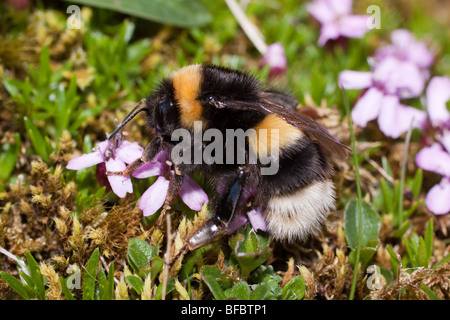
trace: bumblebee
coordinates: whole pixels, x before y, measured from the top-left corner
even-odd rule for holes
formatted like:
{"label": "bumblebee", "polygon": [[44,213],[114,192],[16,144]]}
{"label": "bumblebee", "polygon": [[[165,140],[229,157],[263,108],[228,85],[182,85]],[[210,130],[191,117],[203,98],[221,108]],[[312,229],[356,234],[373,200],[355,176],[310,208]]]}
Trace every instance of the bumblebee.
{"label": "bumblebee", "polygon": [[[109,140],[140,112],[145,112],[148,125],[155,136],[147,146],[141,158],[132,163],[123,171],[115,174],[130,175],[143,164],[151,162],[161,150],[165,150],[170,154],[176,144],[171,137],[174,131],[181,128],[194,133],[195,123],[201,123],[202,130],[213,129],[222,134],[225,142],[228,130],[254,130],[256,136],[246,138],[245,147],[233,150],[234,155],[243,154],[244,162],[210,163],[172,163],[174,174],[171,178],[164,208],[169,206],[182,186],[184,176],[198,171],[207,176],[218,192],[210,205],[213,216],[191,236],[186,240],[188,248],[192,250],[208,243],[219,234],[227,232],[233,218],[246,212],[252,208],[259,208],[263,213],[268,233],[277,240],[303,240],[320,229],[329,212],[335,209],[335,191],[332,181],[333,169],[328,156],[346,157],[349,150],[323,127],[311,118],[296,111],[297,101],[288,95],[266,88],[253,76],[247,73],[217,66],[191,65],[182,68],[161,82],[158,88],[147,98],[142,100],[125,118],[120,126],[110,135]],[[276,148],[278,152],[271,158],[278,166],[275,174],[261,174],[261,170],[269,165],[260,161],[249,161],[252,151],[257,156],[270,153]],[[262,132],[277,132],[276,138],[256,139]],[[207,148],[211,141],[203,141],[202,148]],[[192,148],[192,156],[199,151]]]}

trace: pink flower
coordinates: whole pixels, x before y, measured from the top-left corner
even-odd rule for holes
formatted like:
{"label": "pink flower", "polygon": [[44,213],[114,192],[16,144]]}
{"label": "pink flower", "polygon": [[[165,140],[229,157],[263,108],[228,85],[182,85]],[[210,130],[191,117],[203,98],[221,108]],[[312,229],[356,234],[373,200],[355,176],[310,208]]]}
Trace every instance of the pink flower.
{"label": "pink flower", "polygon": [[439,141],[434,143],[430,147],[426,147],[419,151],[416,156],[416,162],[419,167],[425,170],[434,172],[443,176],[440,183],[432,187],[427,194],[426,199],[426,204],[428,208],[436,214],[445,214],[450,212],[450,113],[446,107],[446,102],[450,100],[450,78],[446,77],[435,77],[431,79],[426,91],[427,101],[427,110],[431,124]]}
{"label": "pink flower", "polygon": [[352,0],[315,0],[306,6],[308,11],[317,20],[321,23],[322,27],[320,36],[318,42],[319,46],[324,46],[327,41],[331,39],[336,39],[341,36],[349,38],[362,38],[367,31],[367,23],[368,15],[352,15]]}
{"label": "pink flower", "polygon": [[378,118],[378,123],[382,132],[389,137],[396,138],[409,129],[411,125],[416,128],[421,128],[426,120],[426,114],[425,112],[400,103],[400,99],[417,97],[423,92],[425,81],[424,75],[416,66],[409,62],[399,60],[393,57],[387,57],[375,66],[372,71],[366,72],[346,70],[341,72],[339,76],[339,85],[345,89],[367,89],[357,102],[352,111],[352,118],[355,123],[362,127],[366,126],[367,122]]}
{"label": "pink flower", "polygon": [[27,9],[30,5],[31,0],[8,0],[9,4],[14,8],[19,11],[21,11]]}
{"label": "pink flower", "polygon": [[[169,179],[165,177],[173,174],[170,170],[168,153],[162,150],[154,160],[154,162],[142,165],[133,175],[133,177],[142,179],[154,176],[159,176],[155,182],[144,192],[139,201],[139,207],[143,212],[144,216],[148,216],[154,214],[157,210],[163,206],[169,187]],[[208,202],[208,196],[195,181],[185,174],[183,184],[178,194],[185,204],[191,209],[197,211],[201,210],[202,205]]]}
{"label": "pink flower", "polygon": [[143,152],[143,148],[136,143],[125,141],[119,136],[112,141],[107,140],[98,143],[97,147],[93,149],[93,152],[76,157],[71,159],[66,167],[67,169],[74,170],[80,170],[95,165],[100,165],[99,175],[103,175],[99,181],[103,186],[104,176],[105,176],[113,192],[118,196],[122,198],[126,196],[126,193],[133,193],[132,185],[130,177],[115,175],[105,175],[105,171],[121,171],[125,169],[127,165],[140,157]]}
{"label": "pink flower", "polygon": [[268,65],[270,68],[269,75],[270,77],[277,76],[282,74],[286,71],[287,65],[287,61],[284,49],[281,43],[277,42],[269,46],[268,47],[266,52],[264,56],[261,61],[262,66]]}
{"label": "pink flower", "polygon": [[391,32],[391,40],[392,44],[383,47],[377,50],[375,54],[375,58],[378,62],[388,57],[395,57],[400,60],[411,62],[423,69],[428,68],[433,64],[434,58],[432,53],[431,53],[423,42],[417,41],[413,34],[409,30],[403,29],[399,29]]}
{"label": "pink flower", "polygon": [[424,148],[417,153],[416,158],[416,162],[418,166],[425,170],[437,173],[443,176],[441,182],[430,189],[426,197],[426,204],[428,208],[436,214],[445,214],[450,212],[450,157],[449,150],[444,149],[440,144],[436,143],[429,147]]}
{"label": "pink flower", "polygon": [[450,98],[450,78],[446,77],[440,77],[436,76],[431,79],[429,83],[426,91],[427,101],[427,109],[428,113],[431,123],[434,127],[438,127],[450,129],[450,113],[446,107],[446,103]]}
{"label": "pink flower", "polygon": [[262,212],[261,208],[257,207],[247,212],[246,216],[243,214],[237,214],[230,222],[228,228],[228,233],[231,234],[242,226],[249,221],[254,231],[260,230],[263,231],[267,231],[267,224],[264,218],[263,212]]}

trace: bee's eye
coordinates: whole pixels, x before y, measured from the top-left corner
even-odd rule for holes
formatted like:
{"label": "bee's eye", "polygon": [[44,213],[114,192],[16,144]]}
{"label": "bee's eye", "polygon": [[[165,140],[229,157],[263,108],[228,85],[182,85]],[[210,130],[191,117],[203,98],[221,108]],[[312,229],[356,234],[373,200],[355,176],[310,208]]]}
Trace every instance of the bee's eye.
{"label": "bee's eye", "polygon": [[163,114],[165,113],[167,106],[167,102],[165,101],[161,101],[155,109],[155,119],[158,126],[162,128],[163,126]]}

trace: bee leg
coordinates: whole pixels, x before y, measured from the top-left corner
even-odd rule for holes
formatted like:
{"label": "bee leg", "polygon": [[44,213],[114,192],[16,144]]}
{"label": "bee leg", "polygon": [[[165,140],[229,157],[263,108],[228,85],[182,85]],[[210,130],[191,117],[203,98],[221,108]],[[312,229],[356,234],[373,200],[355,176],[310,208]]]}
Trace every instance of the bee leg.
{"label": "bee leg", "polygon": [[223,192],[220,195],[215,201],[213,209],[214,211],[214,216],[206,221],[204,223],[193,235],[188,238],[186,242],[189,250],[193,250],[209,243],[218,235],[226,233],[229,221],[231,220],[237,211],[239,211],[242,206],[243,201],[247,201],[244,195],[244,189],[249,187],[248,171],[243,168],[240,168],[235,177],[231,179],[225,184]]}
{"label": "bee leg", "polygon": [[138,168],[144,164],[152,161],[155,157],[161,150],[164,142],[162,137],[157,136],[150,142],[144,150],[142,156],[131,163],[122,171],[107,171],[106,174],[109,175],[114,175],[131,176]]}
{"label": "bee leg", "polygon": [[178,193],[181,188],[183,184],[184,178],[184,174],[181,173],[178,167],[178,166],[175,165],[175,173],[170,177],[169,181],[169,185],[166,197],[163,206],[163,208],[159,217],[157,221],[157,225],[161,225],[163,221],[163,217],[165,216],[166,212],[170,207],[170,205],[178,194]]}

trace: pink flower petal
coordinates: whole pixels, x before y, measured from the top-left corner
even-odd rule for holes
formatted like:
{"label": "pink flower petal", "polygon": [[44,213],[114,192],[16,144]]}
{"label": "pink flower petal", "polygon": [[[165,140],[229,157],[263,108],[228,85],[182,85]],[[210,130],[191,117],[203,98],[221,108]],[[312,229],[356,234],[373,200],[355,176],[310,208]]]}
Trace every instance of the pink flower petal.
{"label": "pink flower petal", "polygon": [[428,85],[426,92],[427,100],[427,108],[430,119],[433,124],[439,126],[448,122],[450,122],[450,113],[446,107],[446,103],[450,98],[450,78],[446,77],[433,77]]}
{"label": "pink flower petal", "polygon": [[443,178],[440,183],[431,188],[427,194],[425,202],[428,208],[434,213],[439,215],[449,213],[450,211],[450,179],[446,178]]}
{"label": "pink flower petal", "polygon": [[263,213],[260,208],[255,208],[246,213],[248,217],[253,229],[256,231],[258,230],[267,231],[267,224],[264,218]]}
{"label": "pink flower petal", "polygon": [[339,75],[339,85],[344,89],[361,89],[368,88],[372,83],[372,72],[365,72],[349,70],[343,70]]}
{"label": "pink flower petal", "polygon": [[106,141],[99,142],[93,149],[94,150],[98,150],[104,156],[108,149],[110,149],[111,143],[109,140],[104,140]]}
{"label": "pink flower petal", "polygon": [[403,57],[414,63],[418,66],[422,68],[427,68],[431,66],[433,62],[434,58],[432,53],[428,49],[424,43],[416,40],[415,36],[408,30],[404,29],[400,29],[392,32],[391,35],[391,41],[395,47],[398,55]]}
{"label": "pink flower petal", "polygon": [[327,0],[315,0],[307,5],[307,11],[317,20],[322,24],[325,24],[335,20],[337,16],[333,9],[329,4]]}
{"label": "pink flower petal", "polygon": [[447,152],[450,153],[450,132],[449,130],[445,130],[440,140],[440,141],[444,147]]}
{"label": "pink flower petal", "polygon": [[163,175],[164,173],[164,166],[166,165],[166,161],[169,159],[168,156],[167,152],[163,150],[158,153],[152,161],[153,162],[147,163],[145,164],[140,167],[134,172],[133,177],[140,179],[142,179],[158,175]]}
{"label": "pink flower petal", "polygon": [[354,107],[352,111],[352,116],[353,122],[361,127],[365,127],[369,121],[377,118],[380,112],[381,108],[382,101],[384,96],[382,92],[375,88],[370,88],[358,101]]}
{"label": "pink flower petal", "polygon": [[[131,180],[129,176],[113,175],[108,175],[108,180],[114,193],[121,198],[125,197],[127,193],[132,193],[133,191]],[[126,167],[125,163],[118,159],[111,158],[105,163],[107,171],[123,171]]]}
{"label": "pink flower petal", "polygon": [[378,122],[381,130],[384,134],[393,138],[398,138],[403,133],[409,130],[410,127],[415,128],[422,127],[426,120],[426,113],[422,111],[409,106],[405,106],[400,103],[397,96],[388,95],[383,99],[381,112],[378,118]]}
{"label": "pink flower petal", "polygon": [[329,23],[322,26],[319,39],[318,42],[319,46],[324,46],[328,40],[334,40],[340,37],[339,26],[335,23]]}
{"label": "pink flower petal", "polygon": [[72,170],[78,170],[86,168],[91,166],[96,165],[104,161],[104,158],[102,154],[98,151],[94,151],[94,152],[75,157],[70,160],[67,165],[66,168]]}
{"label": "pink flower petal", "polygon": [[341,16],[346,15],[350,15],[352,12],[352,6],[353,0],[326,0],[326,1],[333,12],[337,15]]}
{"label": "pink flower petal", "polygon": [[236,214],[228,224],[228,229],[227,231],[229,235],[230,235],[236,231],[238,229],[244,225],[245,225],[248,220],[246,216],[242,214],[238,214],[237,216]]}
{"label": "pink flower petal", "polygon": [[169,181],[164,176],[160,176],[144,193],[141,197],[139,201],[139,207],[143,212],[143,216],[148,216],[154,214],[157,210],[163,206],[168,191],[169,185]]}
{"label": "pink flower petal", "polygon": [[140,179],[142,179],[150,177],[159,175],[163,175],[164,171],[164,164],[160,162],[155,162],[157,163],[147,163],[138,168],[132,175],[134,177]]}
{"label": "pink flower petal", "polygon": [[416,162],[419,167],[425,170],[434,172],[450,178],[450,154],[444,151],[440,145],[436,143],[430,147],[426,147],[419,151],[416,155]]}
{"label": "pink flower petal", "polygon": [[261,61],[261,65],[269,65],[271,75],[278,75],[283,73],[286,69],[287,65],[287,61],[284,49],[281,43],[277,42],[269,45],[266,53]]}
{"label": "pink flower petal", "polygon": [[185,175],[183,184],[179,192],[179,195],[185,204],[191,209],[197,211],[201,210],[203,204],[208,202],[208,197],[207,195],[194,180],[192,180],[189,176]]}
{"label": "pink flower petal", "polygon": [[376,83],[383,86],[387,94],[397,95],[401,98],[410,98],[419,96],[423,91],[425,83],[425,78],[424,74],[417,66],[410,62],[402,61],[392,57],[388,57],[379,63],[375,68],[373,78]]}
{"label": "pink flower petal", "polygon": [[340,19],[339,23],[340,35],[350,38],[362,38],[368,30],[367,23],[369,16],[365,15],[350,15]]}
{"label": "pink flower petal", "polygon": [[115,151],[115,156],[117,157],[124,162],[128,164],[132,163],[132,162],[141,157],[144,150],[140,145],[134,142],[133,143],[125,140],[123,141],[122,141],[120,145]]}
{"label": "pink flower petal", "polygon": [[396,29],[398,30],[394,30],[391,34],[391,40],[392,44],[396,46],[399,49],[404,50],[406,51],[413,42],[414,44],[415,38],[414,36],[409,30],[405,29]]}

